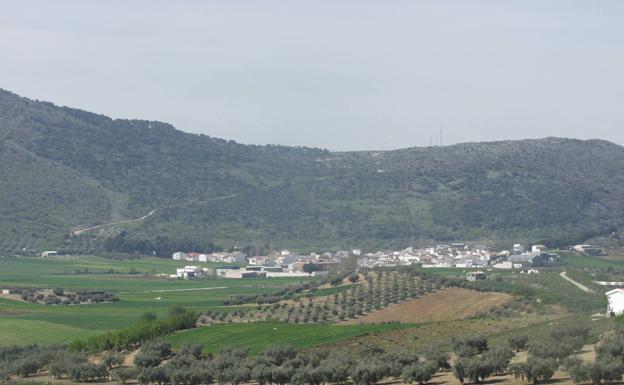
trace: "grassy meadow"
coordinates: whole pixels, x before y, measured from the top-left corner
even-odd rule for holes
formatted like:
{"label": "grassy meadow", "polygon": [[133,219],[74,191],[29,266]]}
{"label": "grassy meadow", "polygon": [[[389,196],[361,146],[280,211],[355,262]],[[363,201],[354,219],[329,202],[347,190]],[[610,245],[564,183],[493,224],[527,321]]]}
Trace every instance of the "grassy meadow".
{"label": "grassy meadow", "polygon": [[[143,313],[152,312],[163,318],[171,306],[180,305],[191,310],[205,312],[211,310],[231,312],[256,305],[225,307],[222,302],[232,296],[270,293],[312,278],[203,279],[190,281],[164,278],[154,278],[152,274],[170,274],[190,262],[153,258],[144,258],[119,260],[92,256],[37,258],[20,257],[0,258],[0,288],[47,288],[61,287],[68,291],[83,290],[102,290],[114,293],[119,298],[119,302],[65,306],[50,306],[31,303],[0,295],[0,345],[38,343],[65,343],[136,324]],[[450,336],[449,328],[475,331],[507,333],[521,320],[512,318],[483,322],[479,320],[451,320],[431,325],[401,324],[363,325],[357,324],[340,326],[323,324],[303,324],[270,322],[214,325],[174,334],[168,337],[175,347],[186,341],[202,342],[211,353],[224,345],[248,346],[254,352],[271,343],[288,342],[297,347],[307,347],[337,343],[356,337],[368,339],[386,335],[399,342],[405,334],[426,341],[430,332],[439,336]],[[586,283],[591,279],[587,269],[618,269],[624,262],[595,258],[565,256],[563,266],[552,269],[544,269],[540,275],[521,275],[516,272],[500,271],[490,272],[487,281],[482,282],[485,290],[503,291],[516,296],[528,295],[546,305],[558,305],[557,314],[528,315],[522,329],[531,323],[542,322],[574,313],[578,319],[588,319],[589,314],[603,310],[605,300],[602,292],[584,293],[559,276],[560,271],[565,270],[572,276]],[[359,284],[346,283],[341,286],[322,288],[314,292],[314,297],[341,295]],[[426,269],[426,273],[450,278],[464,276],[466,269]],[[223,266],[220,264],[198,264],[209,267]],[[408,326],[410,330],[397,330]]]}
{"label": "grassy meadow", "polygon": [[[221,307],[224,300],[234,295],[248,295],[276,291],[291,284],[301,282],[303,278],[280,278],[233,280],[217,279],[183,280],[147,277],[141,273],[173,273],[176,267],[183,266],[189,262],[147,258],[128,260],[116,260],[90,256],[86,257],[36,258],[0,258],[0,287],[29,287],[50,288],[61,287],[67,290],[102,290],[115,293],[119,298],[119,302],[65,306],[47,306],[0,296],[0,345],[13,344],[66,342],[134,324],[144,312],[152,312],[163,317],[171,306],[180,305],[192,310],[203,311]],[[205,266],[223,266],[220,264],[199,264]]]}
{"label": "grassy meadow", "polygon": [[167,338],[174,348],[179,347],[182,343],[191,341],[195,343],[203,344],[206,352],[214,353],[219,351],[220,347],[226,346],[247,347],[252,355],[259,353],[264,347],[277,343],[286,343],[298,348],[305,348],[328,344],[335,344],[350,338],[373,335],[383,332],[409,327],[408,324],[386,324],[344,325],[300,324],[276,322],[260,322],[256,323],[230,324],[209,326],[175,333]]}

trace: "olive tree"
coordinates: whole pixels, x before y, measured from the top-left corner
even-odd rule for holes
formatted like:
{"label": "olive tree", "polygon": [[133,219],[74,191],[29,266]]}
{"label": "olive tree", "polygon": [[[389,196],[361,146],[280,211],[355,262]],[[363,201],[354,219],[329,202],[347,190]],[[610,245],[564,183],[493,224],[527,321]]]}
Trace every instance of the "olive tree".
{"label": "olive tree", "polygon": [[113,378],[119,381],[122,385],[126,385],[125,384],[128,380],[137,378],[138,374],[138,370],[134,368],[130,368],[120,367],[115,369],[112,373],[113,374]]}
{"label": "olive tree", "polygon": [[405,383],[410,383],[408,384],[416,383],[423,385],[429,382],[429,381],[437,371],[438,367],[437,363],[428,361],[423,362],[415,363],[405,367],[402,373],[401,377]]}
{"label": "olive tree", "polygon": [[122,365],[124,361],[124,355],[120,353],[114,352],[107,352],[103,358],[103,363],[107,366],[108,370],[114,369],[112,368],[115,367]]}
{"label": "olive tree", "polygon": [[517,352],[519,352],[526,349],[528,341],[528,336],[526,335],[520,335],[518,336],[514,336],[509,338],[508,341],[510,348]]}

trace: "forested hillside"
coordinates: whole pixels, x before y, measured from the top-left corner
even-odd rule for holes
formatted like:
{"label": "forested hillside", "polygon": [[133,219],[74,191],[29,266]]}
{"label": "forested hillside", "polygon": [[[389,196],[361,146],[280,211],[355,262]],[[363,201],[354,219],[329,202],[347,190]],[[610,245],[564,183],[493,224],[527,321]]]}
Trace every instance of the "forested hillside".
{"label": "forested hillside", "polygon": [[[462,144],[444,147],[418,148],[380,152],[338,152],[298,147],[245,145],[211,137],[180,132],[166,123],[134,120],[115,120],[101,115],[24,98],[0,90],[0,250],[5,253],[53,247],[74,251],[87,251],[91,248],[152,248],[157,244],[233,247],[269,245],[302,249],[409,246],[424,240],[470,240],[493,241],[528,240],[564,244],[616,231],[624,223],[624,148],[608,142],[551,138],[536,140]],[[70,237],[70,230],[141,217],[154,210],[153,214],[141,221],[105,227]]]}

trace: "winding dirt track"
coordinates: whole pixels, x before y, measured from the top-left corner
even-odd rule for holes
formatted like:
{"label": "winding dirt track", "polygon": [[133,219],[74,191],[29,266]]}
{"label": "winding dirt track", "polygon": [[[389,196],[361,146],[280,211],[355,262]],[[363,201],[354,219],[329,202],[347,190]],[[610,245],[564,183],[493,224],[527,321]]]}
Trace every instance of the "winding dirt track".
{"label": "winding dirt track", "polygon": [[[159,209],[153,209],[147,214],[139,218],[119,221],[92,226],[91,227],[72,230],[72,233],[76,236],[86,232],[96,230],[107,227],[112,226],[123,224],[139,222],[143,221],[154,214]],[[225,196],[216,197],[202,201],[197,203],[201,204],[205,204],[209,202],[218,201],[224,200],[236,197],[239,194],[235,193]]]}
{"label": "winding dirt track", "polygon": [[154,209],[147,214],[139,218],[108,223],[94,226],[82,229],[75,230],[73,231],[74,235],[79,235],[85,232],[95,230],[109,226],[113,226],[116,225],[129,223],[138,222],[142,221],[154,214],[157,210],[158,209]]}

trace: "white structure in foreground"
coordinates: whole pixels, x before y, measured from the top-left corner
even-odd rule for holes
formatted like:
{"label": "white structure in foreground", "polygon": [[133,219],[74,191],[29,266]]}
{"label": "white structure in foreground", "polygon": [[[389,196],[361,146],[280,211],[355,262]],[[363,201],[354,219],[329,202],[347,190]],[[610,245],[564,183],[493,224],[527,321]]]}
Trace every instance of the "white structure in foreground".
{"label": "white structure in foreground", "polygon": [[624,313],[624,289],[618,288],[613,290],[612,290],[605,293],[607,297],[608,301],[608,307],[607,311],[608,315],[612,315],[616,316],[620,315]]}
{"label": "white structure in foreground", "polygon": [[198,278],[202,277],[203,273],[203,271],[200,267],[194,266],[185,266],[184,268],[180,268],[176,269],[176,277],[179,278],[189,279],[192,278]]}

